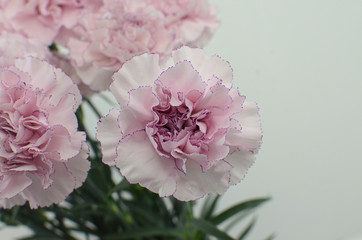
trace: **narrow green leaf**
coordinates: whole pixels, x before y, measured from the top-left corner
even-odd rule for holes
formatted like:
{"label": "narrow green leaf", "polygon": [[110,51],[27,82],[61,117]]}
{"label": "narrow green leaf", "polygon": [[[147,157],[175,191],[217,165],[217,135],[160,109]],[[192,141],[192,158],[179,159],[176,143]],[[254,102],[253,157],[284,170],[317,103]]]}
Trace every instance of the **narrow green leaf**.
{"label": "narrow green leaf", "polygon": [[183,234],[181,230],[173,229],[167,229],[161,228],[157,229],[153,228],[154,229],[141,229],[130,231],[126,231],[118,234],[114,234],[103,236],[102,237],[103,240],[113,240],[128,239],[132,239],[146,237],[154,237],[156,236],[161,237],[159,236],[168,237],[176,237],[182,239],[183,239]]}
{"label": "narrow green leaf", "polygon": [[242,231],[237,239],[239,240],[243,240],[248,234],[254,226],[256,222],[256,218],[255,217],[243,231]]}
{"label": "narrow green leaf", "polygon": [[212,223],[216,225],[217,225],[223,222],[233,216],[239,213],[244,211],[253,209],[257,207],[263,203],[271,199],[269,198],[261,198],[259,199],[255,199],[239,203],[227,209],[221,213],[216,216],[211,218],[210,221]]}
{"label": "narrow green leaf", "polygon": [[219,199],[220,199],[220,195],[219,195],[212,194],[208,195],[204,203],[202,208],[200,217],[203,219],[204,219],[208,220],[212,215],[215,210],[217,204]]}
{"label": "narrow green leaf", "polygon": [[213,224],[205,220],[201,219],[193,219],[189,224],[208,235],[216,237],[217,239],[224,240],[234,240],[228,234],[220,230]]}

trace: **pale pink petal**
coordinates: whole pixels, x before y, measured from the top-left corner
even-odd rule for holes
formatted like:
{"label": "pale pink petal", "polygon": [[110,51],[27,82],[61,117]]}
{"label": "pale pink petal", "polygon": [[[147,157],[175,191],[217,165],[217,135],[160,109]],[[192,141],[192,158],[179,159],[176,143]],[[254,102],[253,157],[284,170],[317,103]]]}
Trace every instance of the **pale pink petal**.
{"label": "pale pink petal", "polygon": [[227,162],[232,166],[232,168],[230,172],[231,173],[230,184],[234,185],[238,183],[244,178],[247,173],[249,168],[254,164],[255,160],[255,156],[253,153],[245,151],[236,151],[227,157],[225,160]]}
{"label": "pale pink petal", "polygon": [[190,62],[184,61],[176,64],[175,66],[168,69],[162,73],[158,79],[162,84],[164,86],[171,91],[172,96],[170,104],[174,105],[178,105],[181,103],[178,97],[180,95],[177,93],[181,93],[185,95],[192,90],[196,90],[200,92],[204,91],[207,85],[201,80],[199,73],[195,69]]}
{"label": "pale pink petal", "polygon": [[102,68],[89,64],[83,66],[75,68],[78,75],[83,81],[83,83],[91,89],[96,92],[107,90],[108,87],[112,81],[112,75],[117,71],[118,67],[102,67]]}
{"label": "pale pink petal", "polygon": [[[218,85],[217,85],[207,93],[205,95],[202,99],[195,104],[195,111],[199,111],[203,109],[215,108],[224,109],[230,108],[231,105],[233,100],[229,94],[229,89],[224,86],[220,84]],[[239,107],[241,111],[241,104]]]}
{"label": "pale pink petal", "polygon": [[78,124],[77,123],[77,119],[74,113],[76,109],[75,102],[76,102],[75,97],[73,94],[68,93],[62,97],[57,105],[49,109],[49,115],[47,119],[49,124],[54,125],[61,125],[67,128],[69,132],[73,132],[77,131]]}
{"label": "pale pink petal", "polygon": [[162,157],[158,155],[152,144],[151,144],[145,131],[139,131],[124,139],[117,145],[117,153],[116,166],[120,169],[123,176],[131,183],[138,183],[142,186],[147,188],[152,191],[158,193],[161,197],[170,196],[176,191],[176,178],[178,169],[177,169],[173,160],[168,158]]}
{"label": "pale pink petal", "polygon": [[129,97],[128,93],[130,90],[138,88],[140,86],[149,86],[153,85],[154,80],[161,74],[161,69],[159,65],[159,59],[158,55],[154,54],[150,55],[148,54],[144,54],[139,56],[134,57],[131,61],[124,63],[121,69],[113,75],[113,81],[110,87],[111,92],[117,100],[121,107],[125,106],[128,103]]}
{"label": "pale pink petal", "polygon": [[186,60],[192,62],[192,64],[198,71],[202,77],[202,81],[206,81],[210,79],[214,76],[221,80],[224,85],[229,88],[231,87],[231,83],[233,76],[233,71],[229,63],[229,62],[222,60],[219,56],[214,56],[210,57],[206,55],[202,49],[183,47],[173,52],[172,56],[175,63]]}
{"label": "pale pink petal", "polygon": [[[49,96],[48,103],[53,105],[57,105],[62,97],[67,93],[71,93],[75,96],[77,101],[75,107],[77,108],[81,101],[81,97],[80,93],[78,89],[71,79],[66,75],[59,69],[53,67],[48,63],[42,60],[34,58],[29,57],[24,59],[19,59],[15,61],[15,66],[30,74],[32,77],[32,83],[34,88],[38,88],[42,89],[46,93],[50,93]],[[46,64],[50,67],[45,67]]]}
{"label": "pale pink petal", "polygon": [[118,124],[118,117],[120,113],[118,109],[112,109],[109,114],[99,120],[97,127],[97,133],[96,137],[101,144],[102,155],[102,159],[103,163],[111,166],[115,165],[115,160],[117,156],[116,150],[116,146],[119,141],[122,138],[123,134]]}
{"label": "pale pink petal", "polygon": [[29,201],[30,206],[33,210],[39,207],[45,207],[49,206],[53,204],[57,204],[64,200],[74,189],[76,185],[76,181],[71,173],[68,169],[65,163],[54,163],[54,168],[56,169],[51,177],[54,183],[48,188],[44,189],[40,180],[36,175],[29,174],[29,178],[32,180],[32,184],[23,191],[24,198]]}
{"label": "pale pink petal", "polygon": [[157,105],[158,101],[156,97],[153,93],[151,87],[140,87],[140,88],[130,91],[129,96],[130,94],[130,99],[126,109],[120,112],[118,119],[118,124],[123,134],[123,135],[127,135],[139,130],[144,130],[146,125],[153,120],[154,117],[152,109],[153,106]]}
{"label": "pale pink petal", "polygon": [[29,186],[32,182],[24,173],[21,173],[17,174],[5,175],[0,181],[0,198],[11,198],[15,196],[17,194],[22,191]]}
{"label": "pale pink petal", "polygon": [[259,110],[257,104],[253,102],[249,102],[245,101],[243,105],[243,109],[240,113],[233,115],[233,118],[238,121],[242,128],[240,132],[234,129],[228,132],[226,138],[227,145],[239,147],[252,152],[256,153],[261,145],[262,137],[261,123],[260,121]]}
{"label": "pale pink petal", "polygon": [[84,142],[82,144],[82,148],[78,155],[68,160],[67,164],[66,162],[65,164],[67,168],[71,173],[75,182],[75,188],[77,188],[81,186],[86,179],[88,172],[90,168],[90,163],[87,159],[89,154],[89,148],[84,138]]}
{"label": "pale pink petal", "polygon": [[85,141],[85,137],[84,133],[80,132],[72,133],[68,132],[67,129],[60,125],[57,125],[53,127],[53,134],[47,147],[46,151],[53,152],[57,152],[62,160],[67,160],[77,155],[80,151],[82,147],[82,142]]}
{"label": "pale pink petal", "polygon": [[177,199],[183,201],[190,201],[198,199],[209,193],[213,193],[222,194],[228,189],[230,180],[230,172],[231,167],[227,162],[221,161],[214,165],[214,167],[205,172],[202,171],[201,166],[196,163],[192,161],[188,161],[186,165],[186,175],[182,174],[178,175],[176,192],[172,195]]}
{"label": "pale pink petal", "polygon": [[0,199],[0,208],[10,209],[11,208],[18,205],[24,205],[26,201],[22,196],[23,195],[19,194],[11,198],[8,198]]}

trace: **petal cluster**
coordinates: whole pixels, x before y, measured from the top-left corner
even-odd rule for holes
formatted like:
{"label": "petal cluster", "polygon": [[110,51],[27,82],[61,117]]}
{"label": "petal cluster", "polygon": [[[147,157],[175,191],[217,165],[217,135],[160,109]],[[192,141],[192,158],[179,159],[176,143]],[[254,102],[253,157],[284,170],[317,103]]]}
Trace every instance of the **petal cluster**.
{"label": "petal cluster", "polygon": [[156,53],[160,55],[161,59],[165,59],[175,47],[186,45],[204,45],[209,37],[216,29],[219,23],[216,18],[214,10],[204,0],[176,1],[124,0],[120,1],[112,0],[105,0],[102,8],[95,12],[84,15],[71,31],[63,31],[58,35],[59,43],[66,45],[70,52],[70,57],[75,68],[83,83],[96,92],[107,89],[111,81],[112,74],[122,66],[122,64],[134,56],[146,53]]}
{"label": "petal cluster", "polygon": [[208,57],[202,50],[185,47],[173,52],[166,66],[160,66],[158,55],[146,54],[138,56],[125,63],[121,69],[114,74],[110,89],[120,105],[122,110],[114,109],[98,123],[97,139],[101,142],[104,163],[117,166],[130,183],[138,183],[163,197],[172,195],[178,199],[186,201],[198,199],[208,193],[215,193],[222,194],[230,185],[238,183],[245,175],[248,168],[254,163],[254,156],[260,146],[262,137],[257,105],[252,102],[245,101],[245,97],[239,94],[238,90],[232,88],[232,70],[229,64],[216,56]]}
{"label": "petal cluster", "polygon": [[33,57],[15,59],[9,58],[6,64],[0,65],[0,206],[6,208],[23,204],[28,201],[31,208],[43,207],[63,201],[73,190],[81,185],[86,178],[90,165],[87,160],[88,154],[88,148],[85,141],[85,133],[77,131],[77,120],[74,112],[80,103],[81,97],[76,85],[59,69],[55,68],[46,62]]}

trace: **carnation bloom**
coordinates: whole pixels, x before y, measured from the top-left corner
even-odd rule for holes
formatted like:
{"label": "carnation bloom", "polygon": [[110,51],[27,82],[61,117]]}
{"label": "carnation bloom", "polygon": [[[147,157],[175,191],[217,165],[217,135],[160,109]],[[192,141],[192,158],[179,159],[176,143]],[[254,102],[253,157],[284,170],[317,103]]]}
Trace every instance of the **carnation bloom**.
{"label": "carnation bloom", "polygon": [[254,161],[254,156],[261,143],[261,130],[257,104],[245,101],[245,97],[240,95],[238,90],[232,88],[232,70],[229,64],[216,56],[208,57],[202,50],[183,47],[172,54],[167,66],[160,66],[158,55],[146,54],[138,56],[127,62],[123,66],[114,76],[110,89],[120,105],[122,110],[114,109],[98,122],[97,137],[101,144],[104,163],[118,167],[122,175],[131,183],[138,183],[163,197],[172,195],[177,199],[186,201],[198,199],[208,193],[224,193],[229,186],[240,181]]}
{"label": "carnation bloom", "polygon": [[70,29],[78,20],[79,14],[86,9],[89,10],[95,10],[102,5],[102,0],[34,0],[30,1],[18,0],[4,0],[0,2],[0,19],[4,21],[5,26],[9,31],[10,29],[23,34],[28,37],[38,38],[46,44],[51,44],[60,27],[64,26]]}
{"label": "carnation bloom", "polygon": [[[144,53],[156,53],[161,56],[161,60],[166,58],[174,48],[183,45],[203,45],[201,42],[205,43],[206,35],[211,35],[218,23],[215,19],[214,12],[211,8],[200,9],[201,5],[205,8],[205,4],[195,4],[200,2],[204,3],[206,1],[187,1],[187,4],[182,4],[177,1],[165,1],[131,0],[118,1],[114,0],[105,0],[104,5],[99,11],[87,14],[83,16],[77,25],[70,31],[60,31],[57,42],[66,46],[69,50],[71,59],[75,69],[85,85],[88,85],[92,90],[96,92],[104,90],[109,87],[113,73],[120,68],[122,64],[134,56]],[[173,6],[168,13],[161,4],[170,4]]]}
{"label": "carnation bloom", "polygon": [[77,119],[74,113],[81,102],[81,96],[76,86],[69,77],[64,74],[60,69],[55,68],[46,62],[33,57],[15,59],[9,58],[3,59],[0,68],[0,206],[4,208],[10,208],[15,205],[21,205],[28,201],[31,208],[43,207],[63,201],[74,189],[79,187],[86,178],[90,165],[87,159],[88,155],[88,148],[85,141],[85,133],[77,131]]}

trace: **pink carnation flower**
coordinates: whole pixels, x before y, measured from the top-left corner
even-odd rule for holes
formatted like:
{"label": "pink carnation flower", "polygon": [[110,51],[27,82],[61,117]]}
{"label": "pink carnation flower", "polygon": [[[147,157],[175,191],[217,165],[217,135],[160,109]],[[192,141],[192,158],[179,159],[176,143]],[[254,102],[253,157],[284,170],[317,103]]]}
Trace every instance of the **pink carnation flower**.
{"label": "pink carnation flower", "polygon": [[23,34],[28,37],[38,38],[46,44],[51,44],[59,29],[63,26],[70,28],[78,21],[79,14],[84,10],[97,10],[102,4],[102,0],[34,0],[30,1],[20,0],[4,0],[0,2],[0,19],[4,21],[4,25],[9,31],[10,29]]}
{"label": "pink carnation flower", "polygon": [[257,104],[245,101],[245,97],[240,95],[238,90],[232,88],[232,70],[228,63],[216,56],[210,57],[206,56],[202,50],[183,47],[173,53],[167,67],[159,65],[158,55],[145,54],[134,58],[124,64],[122,68],[113,76],[114,81],[109,88],[121,106],[121,110],[114,109],[98,122],[97,138],[101,143],[104,163],[118,167],[123,176],[131,183],[138,183],[163,197],[172,195],[179,200],[187,201],[197,199],[208,193],[223,194],[230,185],[238,183],[244,176],[254,161],[254,155],[260,146],[262,136]]}
{"label": "pink carnation flower", "polygon": [[[146,53],[156,53],[161,56],[161,60],[166,58],[174,48],[184,45],[203,45],[208,37],[215,31],[218,22],[215,18],[214,11],[203,1],[187,1],[186,5],[176,1],[122,0],[124,1],[105,0],[104,5],[98,12],[85,15],[71,31],[61,31],[58,37],[58,43],[65,45],[70,51],[70,57],[77,73],[85,85],[96,92],[104,90],[109,87],[113,73],[120,68],[122,64],[134,56]],[[170,5],[170,8],[165,8],[162,4]]]}
{"label": "pink carnation flower", "polygon": [[31,208],[45,207],[62,201],[76,188],[80,186],[86,178],[90,165],[87,160],[88,154],[88,148],[85,141],[85,133],[77,131],[77,120],[74,113],[81,101],[81,96],[75,84],[59,69],[53,67],[47,62],[31,57],[17,59],[7,58],[0,66],[0,206],[4,208],[10,208],[15,205],[21,205],[28,201]]}
{"label": "pink carnation flower", "polygon": [[96,13],[85,15],[77,25],[72,30],[72,32],[66,31],[59,34],[60,44],[64,43],[70,51],[70,57],[77,72],[83,82],[96,92],[104,90],[108,88],[113,74],[123,63],[135,55],[147,52],[154,52],[162,55],[171,51],[174,37],[166,28],[164,24],[164,16],[158,11],[151,6],[143,7],[134,7],[133,5],[140,1],[134,0],[130,1],[106,1],[105,6]]}

